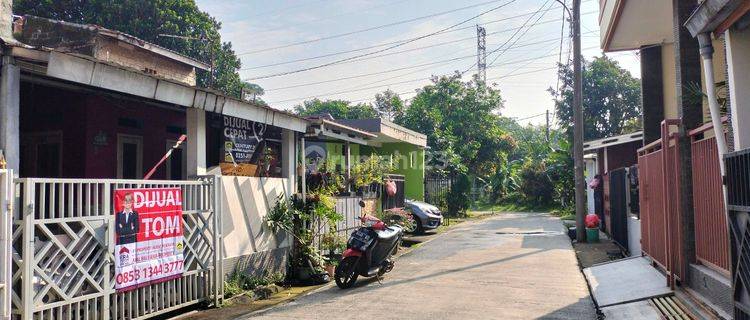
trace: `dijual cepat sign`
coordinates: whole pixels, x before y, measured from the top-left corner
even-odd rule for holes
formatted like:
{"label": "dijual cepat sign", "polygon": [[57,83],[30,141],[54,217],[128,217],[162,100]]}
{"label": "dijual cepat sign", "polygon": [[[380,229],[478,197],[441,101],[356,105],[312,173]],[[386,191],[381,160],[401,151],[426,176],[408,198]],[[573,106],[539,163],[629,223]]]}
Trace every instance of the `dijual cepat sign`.
{"label": "dijual cepat sign", "polygon": [[125,291],[151,284],[161,282],[180,277],[184,270],[184,246],[182,218],[182,194],[180,188],[150,188],[148,189],[125,189],[115,190],[115,244],[115,290],[120,291]]}

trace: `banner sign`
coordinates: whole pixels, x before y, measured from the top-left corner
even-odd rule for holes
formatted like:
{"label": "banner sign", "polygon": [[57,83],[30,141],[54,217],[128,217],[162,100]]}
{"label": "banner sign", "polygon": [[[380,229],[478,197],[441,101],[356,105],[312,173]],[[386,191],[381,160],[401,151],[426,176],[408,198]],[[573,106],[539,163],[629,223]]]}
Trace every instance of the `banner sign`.
{"label": "banner sign", "polygon": [[182,213],[182,196],[180,188],[149,188],[147,189],[127,189],[115,190],[115,288],[118,292],[130,290],[151,284],[181,277],[184,269],[184,247]]}
{"label": "banner sign", "polygon": [[261,141],[263,141],[265,131],[267,126],[265,124],[244,119],[224,115],[223,120],[224,127],[223,131],[224,139],[224,162],[228,163],[239,164],[251,163],[252,157]]}

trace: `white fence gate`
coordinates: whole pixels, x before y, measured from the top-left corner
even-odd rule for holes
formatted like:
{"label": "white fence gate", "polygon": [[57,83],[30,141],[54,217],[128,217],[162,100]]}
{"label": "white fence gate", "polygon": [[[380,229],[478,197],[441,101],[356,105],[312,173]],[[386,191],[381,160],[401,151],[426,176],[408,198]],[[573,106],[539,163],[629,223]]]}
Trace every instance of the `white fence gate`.
{"label": "white fence gate", "polygon": [[[207,302],[218,305],[223,296],[221,235],[217,179],[207,176],[196,181],[156,181],[136,180],[27,178],[14,180],[19,204],[13,218],[12,310],[13,318],[54,320],[63,319],[144,319],[198,303]],[[117,293],[114,288],[114,190],[133,188],[161,188],[180,187],[183,194],[183,230],[186,247],[184,252],[185,268],[182,277],[164,282],[152,284],[130,291]]]}

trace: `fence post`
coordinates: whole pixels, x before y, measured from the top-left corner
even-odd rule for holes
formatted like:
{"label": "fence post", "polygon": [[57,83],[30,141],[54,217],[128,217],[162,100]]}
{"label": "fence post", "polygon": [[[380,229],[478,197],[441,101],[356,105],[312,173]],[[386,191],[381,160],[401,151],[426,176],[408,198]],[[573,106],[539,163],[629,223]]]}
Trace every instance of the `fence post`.
{"label": "fence post", "polygon": [[213,257],[214,261],[214,305],[219,308],[223,293],[223,261],[222,257],[223,249],[222,229],[221,220],[221,212],[220,208],[221,204],[221,186],[219,176],[214,176],[211,180],[213,184],[212,188],[213,206],[213,231],[214,253]]}
{"label": "fence post", "polygon": [[22,241],[23,250],[22,255],[22,308],[21,313],[23,319],[33,319],[33,297],[34,299],[33,266],[35,265],[34,258],[34,214],[35,184],[32,180],[28,179],[23,182],[24,194],[23,192],[22,225],[23,230]]}
{"label": "fence post", "polygon": [[111,198],[112,195],[111,184],[107,182],[103,184],[102,204],[103,208],[101,208],[107,227],[105,233],[105,242],[107,245],[107,251],[105,254],[105,267],[103,271],[103,278],[104,280],[102,286],[105,294],[102,301],[102,320],[110,320],[112,312],[110,306],[112,292],[110,286],[112,276],[110,272],[113,257],[115,249],[113,232],[115,231],[114,220],[108,211],[113,209]]}

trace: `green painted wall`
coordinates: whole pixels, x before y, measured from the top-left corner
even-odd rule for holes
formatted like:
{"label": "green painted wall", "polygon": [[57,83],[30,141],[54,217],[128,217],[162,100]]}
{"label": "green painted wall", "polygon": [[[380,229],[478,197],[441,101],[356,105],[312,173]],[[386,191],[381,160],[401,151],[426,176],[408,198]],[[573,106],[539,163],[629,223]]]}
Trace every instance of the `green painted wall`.
{"label": "green painted wall", "polygon": [[405,176],[405,195],[407,199],[424,200],[424,176],[425,150],[414,145],[406,143],[385,143],[376,151],[382,156],[389,157],[396,169],[394,173]]}
{"label": "green painted wall", "polygon": [[[337,167],[341,168],[341,173],[345,172],[346,168],[346,161],[344,151],[344,143],[328,142],[326,144],[326,148],[327,158],[336,163]],[[351,143],[350,146],[351,150],[350,152],[352,165],[358,161],[360,153],[360,145]]]}
{"label": "green painted wall", "polygon": [[[379,148],[350,144],[351,150],[351,165],[357,163],[362,156],[368,156],[374,153],[390,159],[396,169],[393,173],[405,176],[405,196],[409,199],[424,200],[424,176],[425,150],[414,145],[406,143],[385,143]],[[326,146],[327,157],[333,161],[345,171],[345,158],[343,154],[344,147],[344,143],[328,142]]]}

